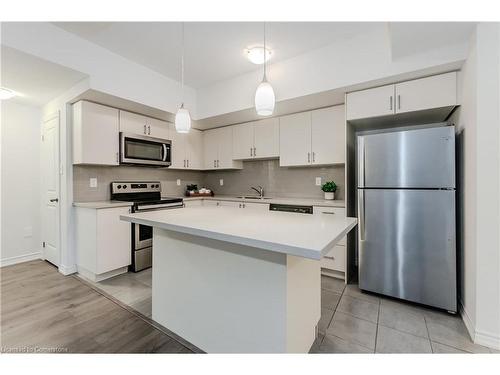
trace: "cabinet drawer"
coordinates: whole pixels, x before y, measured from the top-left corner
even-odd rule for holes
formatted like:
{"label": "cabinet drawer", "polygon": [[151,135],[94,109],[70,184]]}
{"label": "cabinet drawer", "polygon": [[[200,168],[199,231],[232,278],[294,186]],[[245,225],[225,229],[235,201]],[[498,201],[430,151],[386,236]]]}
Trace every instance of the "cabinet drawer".
{"label": "cabinet drawer", "polygon": [[321,259],[320,263],[322,268],[343,272],[345,272],[345,268],[346,250],[345,246],[340,246],[338,245],[333,247],[328,254]]}
{"label": "cabinet drawer", "polygon": [[346,216],[346,212],[345,208],[341,207],[328,207],[314,206],[313,209],[313,214],[332,214],[341,216],[345,217]]}

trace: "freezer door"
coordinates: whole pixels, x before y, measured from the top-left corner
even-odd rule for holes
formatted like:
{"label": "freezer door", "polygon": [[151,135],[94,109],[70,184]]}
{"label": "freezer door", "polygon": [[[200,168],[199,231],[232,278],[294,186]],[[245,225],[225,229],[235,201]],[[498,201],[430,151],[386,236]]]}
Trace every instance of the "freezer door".
{"label": "freezer door", "polygon": [[455,212],[455,192],[443,190],[408,190],[358,189],[359,247],[359,285],[360,289],[403,299],[457,312]]}
{"label": "freezer door", "polygon": [[357,148],[358,156],[358,187],[390,188],[455,188],[455,131],[453,125],[430,128],[373,134],[359,135]]}

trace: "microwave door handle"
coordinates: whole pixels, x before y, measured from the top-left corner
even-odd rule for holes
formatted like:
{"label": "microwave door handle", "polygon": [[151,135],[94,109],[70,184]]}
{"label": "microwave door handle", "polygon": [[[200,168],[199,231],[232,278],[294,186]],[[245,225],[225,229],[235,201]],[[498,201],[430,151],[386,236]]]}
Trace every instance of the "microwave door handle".
{"label": "microwave door handle", "polygon": [[166,144],[162,144],[163,152],[163,154],[162,161],[166,161],[167,157],[167,153],[168,151],[167,146]]}

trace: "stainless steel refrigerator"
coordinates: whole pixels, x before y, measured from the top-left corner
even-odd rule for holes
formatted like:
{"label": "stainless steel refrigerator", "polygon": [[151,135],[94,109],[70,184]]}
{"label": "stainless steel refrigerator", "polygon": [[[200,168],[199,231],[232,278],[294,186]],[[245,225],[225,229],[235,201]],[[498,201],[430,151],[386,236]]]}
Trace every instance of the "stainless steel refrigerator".
{"label": "stainless steel refrigerator", "polygon": [[434,123],[436,126],[379,133],[361,134],[357,135],[357,179],[359,274],[359,285],[360,289],[440,308],[453,312],[457,312],[455,185],[455,128]]}

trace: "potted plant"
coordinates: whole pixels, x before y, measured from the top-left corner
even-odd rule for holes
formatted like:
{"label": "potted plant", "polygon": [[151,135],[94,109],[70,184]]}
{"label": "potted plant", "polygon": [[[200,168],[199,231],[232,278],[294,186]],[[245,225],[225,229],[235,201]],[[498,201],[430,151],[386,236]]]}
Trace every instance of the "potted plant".
{"label": "potted plant", "polygon": [[321,188],[325,195],[325,199],[328,200],[334,200],[334,194],[337,189],[337,185],[332,181],[328,181],[323,184]]}

